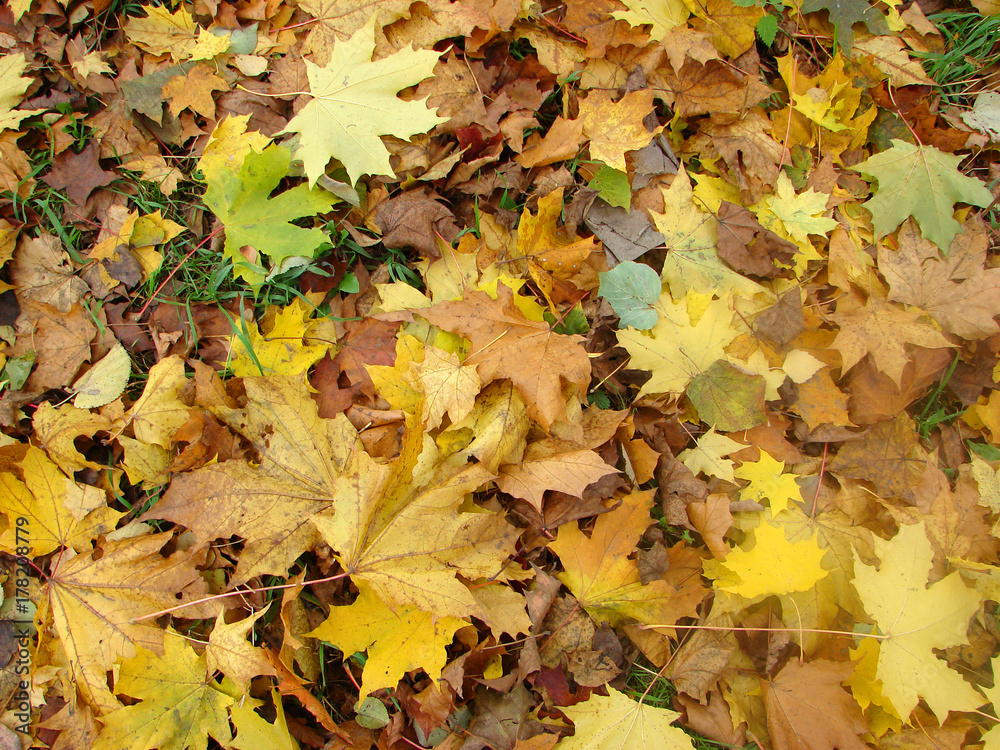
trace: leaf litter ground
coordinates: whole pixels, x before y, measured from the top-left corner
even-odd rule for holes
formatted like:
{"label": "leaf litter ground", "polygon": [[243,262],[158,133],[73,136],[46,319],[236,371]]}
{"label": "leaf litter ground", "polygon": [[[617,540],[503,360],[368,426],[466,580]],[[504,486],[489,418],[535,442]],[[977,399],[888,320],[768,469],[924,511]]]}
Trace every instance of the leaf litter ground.
{"label": "leaf litter ground", "polygon": [[[993,2],[939,14],[940,3],[587,0],[515,4],[468,0],[143,5],[91,0],[77,6],[18,0],[0,9],[0,550],[6,561],[0,624],[3,743],[46,748],[379,748],[508,749],[998,747],[1000,445],[1000,282],[997,275],[995,54],[955,29],[992,29]],[[956,76],[942,61],[959,58],[977,74]]]}

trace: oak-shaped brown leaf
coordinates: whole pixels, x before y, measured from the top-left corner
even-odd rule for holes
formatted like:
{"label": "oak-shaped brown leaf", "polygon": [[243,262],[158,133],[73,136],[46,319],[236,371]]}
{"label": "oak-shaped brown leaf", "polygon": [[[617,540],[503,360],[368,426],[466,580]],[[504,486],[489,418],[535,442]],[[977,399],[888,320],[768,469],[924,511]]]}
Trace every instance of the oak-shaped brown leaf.
{"label": "oak-shaped brown leaf", "polygon": [[449,243],[455,238],[459,230],[451,211],[437,199],[441,197],[427,187],[405,192],[380,204],[375,210],[375,222],[383,233],[382,242],[387,247],[413,247],[426,257],[436,258],[440,255],[436,239],[439,235]]}
{"label": "oak-shaped brown leaf", "polygon": [[[178,552],[164,558],[159,552],[173,534],[166,533],[106,542],[100,550],[73,556],[63,553],[44,588],[44,620],[50,622],[71,666],[74,684],[91,706],[101,711],[115,708],[118,704],[108,690],[106,672],[118,659],[134,657],[138,646],[162,654],[164,631],[153,619],[143,620],[143,616],[201,598],[207,594],[207,588],[190,553]],[[183,611],[182,616],[211,616],[215,609],[202,605]]]}
{"label": "oak-shaped brown leaf", "polygon": [[590,615],[597,620],[617,625],[636,620],[645,624],[673,625],[680,618],[695,615],[697,606],[708,592],[701,580],[701,566],[671,565],[662,579],[642,585],[637,562],[629,558],[640,538],[652,521],[649,514],[654,498],[654,490],[634,492],[625,497],[618,509],[598,517],[589,538],[574,523],[563,525],[559,530],[557,539],[549,545],[561,560],[564,571],[559,577]]}
{"label": "oak-shaped brown leaf", "polygon": [[61,314],[50,305],[28,300],[21,308],[22,316],[18,322],[19,328],[18,337],[12,352],[13,356],[21,356],[33,352],[35,359],[35,368],[25,383],[25,390],[37,392],[67,386],[75,380],[75,376],[82,364],[91,357],[90,344],[97,332],[90,313],[80,305],[74,305],[65,313]]}
{"label": "oak-shaped brown leaf", "polygon": [[892,420],[875,425],[860,439],[845,443],[828,466],[831,471],[853,478],[871,481],[880,497],[887,499],[897,499],[912,502],[914,490],[922,479],[925,465],[925,454],[918,441],[913,421],[904,412]]}
{"label": "oak-shaped brown leaf", "polygon": [[160,518],[186,526],[202,544],[236,535],[247,540],[231,583],[236,584],[263,573],[285,574],[294,559],[320,541],[316,530],[308,521],[310,516],[330,506],[334,484],[352,451],[359,450],[356,431],[343,415],[331,420],[320,419],[303,377],[272,376],[265,378],[243,378],[249,403],[242,410],[219,410],[218,417],[242,434],[255,448],[259,457],[253,465],[242,458],[208,466],[175,477],[164,496],[143,518]]}
{"label": "oak-shaped brown leaf", "polygon": [[833,347],[841,352],[843,360],[842,371],[846,373],[867,354],[871,355],[877,368],[887,374],[897,385],[901,382],[903,370],[910,358],[906,348],[907,344],[932,348],[941,348],[953,346],[918,310],[905,310],[890,303],[873,294],[865,304],[853,304],[843,305],[830,317],[841,326]]}
{"label": "oak-shaped brown leaf", "polygon": [[727,201],[722,201],[718,214],[718,255],[735,270],[767,278],[773,278],[781,274],[783,270],[776,262],[788,266],[797,250],[795,245],[762,227],[750,211]]}
{"label": "oak-shaped brown leaf", "polygon": [[852,664],[818,659],[802,664],[792,659],[772,680],[761,680],[761,686],[767,710],[767,725],[776,750],[864,750],[868,746],[858,738],[869,731],[860,708],[850,693],[840,684],[852,673]]}
{"label": "oak-shaped brown leaf", "polygon": [[36,239],[22,236],[9,267],[11,281],[14,286],[18,301],[22,306],[27,299],[52,306],[61,313],[68,313],[88,290],[87,284],[74,274],[74,270],[58,238],[43,231]]}
{"label": "oak-shaped brown leaf", "polygon": [[984,268],[989,240],[981,224],[971,221],[966,224],[964,233],[956,234],[946,258],[935,244],[922,238],[915,222],[911,218],[903,226],[898,234],[899,249],[893,252],[880,242],[878,256],[879,269],[890,285],[889,299],[916,306],[928,312],[946,331],[968,339],[982,338],[999,332],[993,317],[1000,313],[1000,268]]}
{"label": "oak-shaped brown leaf", "polygon": [[500,283],[496,300],[479,291],[469,293],[463,300],[438,304],[418,311],[419,315],[440,328],[469,337],[472,347],[465,364],[476,364],[481,381],[485,385],[499,378],[509,378],[523,396],[530,415],[547,430],[555,420],[565,418],[566,406],[562,393],[563,382],[575,384],[581,393],[586,392],[590,379],[590,361],[580,341],[581,337],[554,333],[547,324],[530,320],[515,306],[510,288]]}

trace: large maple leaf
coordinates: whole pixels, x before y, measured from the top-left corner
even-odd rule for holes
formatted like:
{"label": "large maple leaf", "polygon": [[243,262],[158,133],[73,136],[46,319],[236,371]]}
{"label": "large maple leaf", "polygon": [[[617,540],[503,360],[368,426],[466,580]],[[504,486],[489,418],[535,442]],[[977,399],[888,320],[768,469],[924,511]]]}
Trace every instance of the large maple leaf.
{"label": "large maple leaf", "polygon": [[868,746],[858,738],[867,732],[868,728],[858,704],[841,684],[851,673],[851,665],[819,659],[803,664],[791,660],[772,680],[761,680],[762,693],[767,706],[768,728],[775,748],[809,748],[813,750],[865,750]]}
{"label": "large maple leaf", "polygon": [[249,404],[242,410],[220,410],[219,416],[251,441],[260,456],[255,466],[239,458],[177,476],[161,499],[145,517],[165,519],[183,525],[194,532],[200,543],[238,535],[247,540],[231,583],[235,584],[264,573],[284,574],[297,556],[320,540],[308,517],[330,506],[334,483],[353,449],[358,450],[356,429],[342,416],[332,420],[321,419],[302,377],[243,378]]}
{"label": "large maple leaf", "polygon": [[423,101],[402,101],[396,95],[401,89],[414,85],[432,75],[439,53],[428,50],[404,50],[373,62],[372,57],[375,47],[375,15],[348,40],[335,44],[329,63],[324,68],[305,60],[312,98],[288,124],[283,132],[301,134],[294,156],[302,160],[311,186],[323,174],[331,158],[340,159],[354,183],[363,174],[392,174],[388,151],[378,136],[391,135],[405,139],[428,130],[444,120],[426,108]]}
{"label": "large maple leaf", "polygon": [[225,253],[233,262],[234,274],[254,285],[262,284],[269,273],[260,256],[265,254],[277,269],[297,258],[311,259],[319,246],[329,238],[318,228],[305,229],[289,223],[294,219],[327,211],[334,202],[333,195],[301,185],[271,198],[270,195],[287,173],[291,158],[289,149],[272,145],[259,154],[253,151],[246,154],[239,171],[220,169],[207,176],[207,188],[204,198],[205,203],[225,226]]}
{"label": "large maple leaf", "polygon": [[629,329],[618,333],[618,342],[632,354],[630,368],[649,370],[653,375],[642,387],[640,395],[648,393],[682,393],[692,379],[704,372],[715,362],[726,357],[724,349],[738,334],[732,325],[734,314],[728,298],[712,301],[693,324],[687,305],[683,302],[675,304],[665,292],[660,299],[660,320],[649,332],[642,332]]}
{"label": "large maple leaf", "polygon": [[467,620],[451,617],[440,617],[408,605],[402,605],[391,608],[367,587],[362,585],[357,600],[349,606],[332,608],[327,619],[307,635],[331,643],[341,651],[344,659],[359,651],[368,651],[359,699],[363,699],[371,692],[380,688],[394,688],[407,671],[423,669],[433,681],[439,679],[448,657],[446,649],[451,643],[456,630],[469,624]]}
{"label": "large maple leaf", "polygon": [[922,696],[941,723],[950,711],[972,711],[983,703],[983,698],[961,676],[935,655],[934,649],[943,649],[968,643],[967,630],[970,618],[979,610],[980,594],[966,586],[957,571],[931,585],[927,585],[934,553],[922,522],[902,528],[889,542],[876,537],[872,540],[881,563],[877,570],[856,557],[854,585],[865,608],[884,636],[881,640],[877,675],[883,684],[883,693],[900,717],[908,717]]}
{"label": "large maple leaf", "polygon": [[439,616],[462,617],[471,614],[482,616],[480,605],[457,575],[471,580],[498,576],[518,534],[515,529],[493,513],[459,512],[459,508],[470,494],[495,477],[479,463],[457,469],[444,461],[430,437],[425,442],[420,415],[410,418],[399,457],[389,464],[379,463],[364,451],[355,451],[346,470],[332,485],[332,511],[314,515],[311,519],[348,573],[367,584],[380,599],[391,606],[410,605]]}
{"label": "large maple leaf", "polygon": [[892,140],[893,147],[855,165],[853,169],[878,180],[878,186],[870,200],[863,205],[872,213],[876,239],[891,232],[908,217],[912,216],[920,226],[923,236],[946,252],[956,233],[962,230],[962,226],[953,216],[954,204],[960,201],[985,208],[992,200],[992,195],[980,180],[963,174],[957,169],[964,157],[945,153],[932,146],[916,146],[900,140]]}
{"label": "large maple leaf", "polygon": [[941,348],[954,346],[919,311],[902,309],[889,303],[874,294],[865,304],[843,304],[831,317],[841,326],[832,348],[839,350],[843,359],[842,371],[846,372],[856,365],[866,354],[870,354],[876,367],[890,377],[898,386],[901,382],[903,370],[910,358],[906,350],[907,345]]}
{"label": "large maple leaf", "polygon": [[[207,588],[190,554],[178,552],[166,559],[159,553],[172,534],[168,532],[105,543],[99,552],[74,556],[63,553],[44,588],[43,620],[49,618],[66,654],[77,689],[93,707],[106,711],[118,705],[107,689],[106,671],[119,659],[134,657],[138,646],[157,652],[163,649],[164,630],[153,621],[142,617],[205,596]],[[206,616],[205,609],[192,608],[184,613],[193,616]]]}
{"label": "large maple leaf", "polygon": [[482,291],[470,292],[463,300],[442,303],[414,312],[444,330],[460,334],[470,339],[472,348],[465,364],[476,364],[481,382],[485,385],[499,378],[509,378],[524,397],[530,416],[547,429],[557,420],[565,418],[566,402],[563,393],[563,382],[575,384],[580,394],[586,393],[590,383],[591,365],[586,352],[580,344],[580,336],[555,334],[546,323],[531,321],[516,307],[511,289],[500,283],[497,287],[498,296],[495,300]]}

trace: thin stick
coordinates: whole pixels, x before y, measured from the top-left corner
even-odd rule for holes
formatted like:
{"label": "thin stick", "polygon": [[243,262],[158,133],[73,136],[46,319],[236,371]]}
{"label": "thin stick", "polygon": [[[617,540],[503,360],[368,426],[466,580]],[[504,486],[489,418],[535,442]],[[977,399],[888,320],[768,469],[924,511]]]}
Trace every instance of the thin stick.
{"label": "thin stick", "polygon": [[259,593],[269,591],[299,587],[342,579],[351,575],[347,572],[324,578],[295,583],[238,590],[215,595],[197,600],[186,602],[173,607],[139,617],[131,619],[130,623],[136,623],[155,618],[195,605],[215,600],[252,593]]}
{"label": "thin stick", "polygon": [[827,634],[869,638],[877,640],[886,640],[896,636],[891,635],[834,630],[803,628],[795,628],[749,627],[697,625],[693,624],[687,625],[676,624],[648,624],[638,625],[641,630],[664,628],[679,630],[689,629],[731,632],[789,632]]}
{"label": "thin stick", "polygon": [[173,277],[183,264],[192,257],[195,252],[211,239],[222,231],[224,228],[221,224],[219,227],[206,236],[203,240],[193,247],[158,286],[149,299],[139,312],[138,318],[141,319],[150,305],[163,288]]}

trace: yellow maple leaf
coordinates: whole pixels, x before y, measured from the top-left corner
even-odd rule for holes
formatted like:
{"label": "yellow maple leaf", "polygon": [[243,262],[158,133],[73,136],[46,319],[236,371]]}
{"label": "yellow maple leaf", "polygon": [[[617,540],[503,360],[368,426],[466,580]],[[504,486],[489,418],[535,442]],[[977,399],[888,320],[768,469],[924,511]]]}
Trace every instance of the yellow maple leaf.
{"label": "yellow maple leaf", "polygon": [[236,622],[226,623],[224,619],[225,613],[220,611],[210,636],[208,645],[205,651],[206,665],[210,679],[217,669],[227,676],[244,695],[248,693],[250,679],[259,675],[275,675],[275,670],[268,658],[264,649],[254,646],[247,640],[248,633],[258,620],[269,611],[266,607],[254,614]]}
{"label": "yellow maple leaf", "polygon": [[65,545],[70,546],[81,552],[91,548],[90,541],[99,535],[111,532],[124,514],[108,506],[104,493],[95,487],[80,485],[68,477],[39,449],[29,445],[25,456],[18,464],[23,483],[12,473],[0,473],[0,509],[12,522],[0,538],[0,548],[12,555],[21,553],[18,548],[25,545],[17,539],[30,538],[30,552],[23,552],[34,556],[46,555]]}
{"label": "yellow maple leaf", "polygon": [[751,599],[762,596],[779,595],[808,590],[828,574],[821,564],[825,553],[819,546],[815,535],[794,543],[788,541],[782,528],[769,522],[763,522],[749,534],[743,544],[733,550],[721,561],[705,561],[706,574],[715,579],[717,589]]}
{"label": "yellow maple leaf", "polygon": [[206,750],[209,735],[227,747],[232,737],[227,710],[236,702],[222,686],[206,678],[206,656],[196,654],[186,640],[169,628],[162,657],[144,648],[122,663],[117,672],[115,692],[141,700],[137,704],[123,707],[101,718],[104,725],[93,750],[118,750],[127,736],[130,749],[137,750],[156,748],[160,750]]}
{"label": "yellow maple leaf", "polygon": [[809,235],[825,236],[839,224],[833,219],[825,216],[829,195],[817,192],[811,187],[797,194],[786,173],[782,172],[779,176],[774,195],[763,198],[753,209],[762,226],[775,232],[780,236],[795,242],[804,253],[811,253],[814,258],[820,259],[809,242]]}
{"label": "yellow maple leaf", "polygon": [[[164,630],[152,620],[141,617],[205,596],[207,588],[189,552],[177,552],[167,558],[159,553],[173,533],[166,533],[105,542],[97,560],[91,552],[75,555],[65,552],[61,555],[44,588],[43,605],[39,608],[40,620],[49,623],[47,630],[58,637],[70,665],[74,683],[87,702],[99,710],[111,710],[119,705],[108,690],[106,673],[118,659],[134,657],[139,647],[159,652],[163,648]],[[215,616],[217,607],[201,606],[189,609],[186,614],[193,616]],[[198,680],[206,680],[203,667]]]}
{"label": "yellow maple leaf", "polygon": [[375,14],[350,39],[336,43],[328,65],[320,67],[309,60],[305,60],[311,99],[288,124],[283,132],[301,134],[295,157],[302,160],[310,188],[315,185],[331,158],[340,159],[354,183],[363,174],[393,174],[388,152],[378,136],[391,135],[405,139],[430,129],[445,120],[426,108],[423,101],[402,101],[395,95],[400,89],[416,84],[432,75],[440,53],[429,50],[404,50],[372,63],[375,46]]}
{"label": "yellow maple leaf", "polygon": [[518,533],[499,516],[482,512],[458,512],[466,497],[495,476],[479,463],[461,468],[442,463],[432,439],[424,439],[420,416],[409,418],[400,456],[389,464],[378,463],[363,450],[353,453],[342,475],[333,482],[331,510],[315,514],[310,519],[333,550],[347,573],[368,584],[380,599],[393,606],[408,605],[442,616],[461,617],[479,612],[479,606],[466,585],[456,578],[457,573],[468,579],[497,577]]}
{"label": "yellow maple leaf", "polygon": [[696,200],[689,175],[682,164],[668,189],[661,189],[664,205],[664,213],[651,212],[656,228],[664,237],[664,244],[669,250],[704,250],[716,247],[718,240],[718,222],[714,215],[702,209],[703,202]]}
{"label": "yellow maple leaf", "polygon": [[716,476],[727,481],[734,482],[734,461],[724,458],[728,454],[738,451],[746,446],[723,435],[717,434],[714,427],[697,439],[695,448],[686,449],[676,457],[696,475],[701,472],[711,476]]}
{"label": "yellow maple leaf", "polygon": [[630,368],[651,371],[652,377],[641,388],[640,395],[651,393],[681,393],[693,378],[707,370],[716,360],[726,358],[725,348],[739,333],[732,325],[734,313],[728,296],[710,302],[695,323],[689,311],[696,294],[689,291],[686,302],[674,303],[667,292],[661,295],[659,302],[660,319],[650,331],[638,331],[630,328],[618,333],[619,343],[631,353]]}
{"label": "yellow maple leaf", "polygon": [[940,721],[944,721],[950,711],[972,711],[982,704],[982,698],[962,676],[934,654],[933,649],[943,649],[968,643],[967,630],[970,618],[979,611],[981,595],[965,585],[957,571],[928,586],[933,550],[922,522],[902,527],[890,541],[874,538],[875,551],[880,561],[878,570],[856,558],[854,584],[865,609],[885,636],[881,641],[877,675],[883,685],[883,693],[899,716],[908,717],[922,696]]}
{"label": "yellow maple leaf", "polygon": [[629,10],[623,11],[613,11],[612,16],[617,19],[626,21],[632,26],[651,25],[650,35],[653,39],[662,40],[670,30],[683,24],[689,16],[689,12],[683,0],[622,0]]}
{"label": "yellow maple leaf", "polygon": [[802,500],[800,488],[795,481],[796,474],[783,474],[784,462],[778,461],[765,451],[761,450],[761,458],[755,462],[745,462],[733,472],[735,478],[748,480],[750,484],[741,491],[741,498],[757,500],[768,500],[773,516],[787,508],[789,502]]}
{"label": "yellow maple leaf", "polygon": [[131,17],[123,28],[127,37],[138,47],[155,55],[169,53],[175,62],[188,58],[196,45],[198,27],[190,13],[182,6],[173,14],[166,7],[142,6],[147,13],[146,17]]}
{"label": "yellow maple leaf", "polygon": [[178,356],[172,355],[155,364],[149,371],[143,393],[126,415],[131,423],[135,437],[142,442],[167,448],[171,447],[171,439],[174,432],[187,421],[192,411],[182,400],[181,394],[188,382],[184,372],[184,361]]}
{"label": "yellow maple leaf", "polygon": [[33,79],[21,76],[27,65],[26,56],[22,53],[4,55],[0,60],[0,131],[17,128],[22,120],[29,116],[46,111],[42,109],[30,110],[13,110],[21,101],[23,96]]}
{"label": "yellow maple leaf", "polygon": [[358,597],[352,605],[331,608],[328,618],[307,635],[331,643],[341,651],[345,660],[356,652],[368,650],[368,657],[364,667],[359,701],[379,688],[395,688],[400,679],[409,671],[423,669],[432,680],[438,680],[448,659],[447,648],[451,643],[455,632],[470,622],[454,617],[441,617],[408,605],[401,605],[391,608],[366,586],[360,585]]}
{"label": "yellow maple leaf", "polygon": [[239,534],[247,540],[230,583],[234,585],[266,573],[285,574],[295,558],[319,541],[319,535],[309,521],[311,515],[330,506],[334,483],[354,451],[361,450],[356,430],[342,414],[331,420],[321,419],[303,377],[243,378],[248,402],[243,410],[219,408],[215,414],[247,439],[257,452],[260,461],[253,465],[238,459],[208,466],[176,476],[162,498],[143,518],[164,518],[188,527],[202,543]]}
{"label": "yellow maple leaf", "polygon": [[222,174],[228,172],[239,173],[246,155],[252,151],[259,154],[268,146],[271,140],[257,131],[245,132],[250,115],[234,116],[230,115],[215,125],[197,165],[206,180],[218,180]]}
{"label": "yellow maple leaf", "polygon": [[617,690],[608,686],[609,696],[593,695],[585,702],[561,709],[575,725],[574,735],[559,742],[559,750],[644,750],[654,747],[664,750],[692,750],[694,746],[691,738],[680,729],[671,725],[681,716],[677,712],[643,705]]}
{"label": "yellow maple leaf", "polygon": [[583,123],[584,134],[590,139],[590,151],[591,157],[621,171],[626,171],[625,152],[644,148],[663,127],[650,132],[643,124],[644,117],[653,112],[653,92],[649,88],[628,93],[616,102],[612,100],[612,92],[601,89],[592,89],[581,103],[579,116]]}
{"label": "yellow maple leaf", "polygon": [[237,733],[230,746],[239,750],[257,750],[262,747],[271,750],[299,750],[300,746],[290,734],[285,716],[283,703],[280,695],[276,689],[271,692],[276,717],[270,722],[256,712],[253,700],[243,700],[230,707],[230,716]]}
{"label": "yellow maple leaf", "polygon": [[[327,353],[333,342],[309,338],[323,322],[311,319],[315,309],[297,297],[292,303],[277,313],[269,330],[262,334],[254,320],[246,323],[243,331],[232,335],[230,339],[231,358],[229,366],[235,376],[239,377],[277,374],[291,376],[303,374]],[[316,342],[304,344],[303,340]]]}

